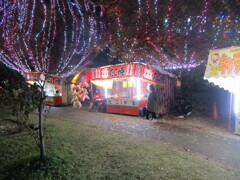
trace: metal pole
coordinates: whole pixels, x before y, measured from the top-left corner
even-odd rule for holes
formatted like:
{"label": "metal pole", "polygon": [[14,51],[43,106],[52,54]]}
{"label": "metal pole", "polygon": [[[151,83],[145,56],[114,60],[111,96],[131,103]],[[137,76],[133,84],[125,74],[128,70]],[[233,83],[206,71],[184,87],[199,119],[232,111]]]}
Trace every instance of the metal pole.
{"label": "metal pole", "polygon": [[93,102],[93,90],[92,81],[90,79],[91,93],[90,91],[91,95],[91,102]]}

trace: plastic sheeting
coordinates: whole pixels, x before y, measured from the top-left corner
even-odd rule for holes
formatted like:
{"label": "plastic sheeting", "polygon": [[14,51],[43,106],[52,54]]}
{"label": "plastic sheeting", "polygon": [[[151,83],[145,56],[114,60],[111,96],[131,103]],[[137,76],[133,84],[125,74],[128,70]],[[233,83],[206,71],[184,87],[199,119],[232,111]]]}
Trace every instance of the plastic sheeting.
{"label": "plastic sheeting", "polygon": [[221,88],[233,93],[234,95],[234,113],[236,114],[235,123],[235,133],[240,134],[240,47],[231,47],[227,48],[224,48],[220,49],[210,50],[210,53],[209,53],[207,65],[205,73],[204,78],[215,85],[217,85]]}
{"label": "plastic sheeting", "polygon": [[218,85],[219,87],[224,89],[235,94],[236,93],[239,91],[240,91],[240,76],[238,77],[234,77],[236,78],[230,77],[225,78],[223,77],[217,77],[219,78],[214,77],[210,77],[208,78],[204,77],[204,79],[208,80],[209,82],[215,84],[213,85]]}

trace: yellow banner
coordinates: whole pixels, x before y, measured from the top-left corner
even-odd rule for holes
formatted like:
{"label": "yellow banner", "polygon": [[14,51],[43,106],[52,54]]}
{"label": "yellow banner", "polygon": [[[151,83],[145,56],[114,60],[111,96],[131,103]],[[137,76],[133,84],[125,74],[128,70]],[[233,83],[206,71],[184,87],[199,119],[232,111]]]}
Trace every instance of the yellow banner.
{"label": "yellow banner", "polygon": [[204,77],[206,78],[215,77],[225,77],[223,78],[232,77],[236,77],[240,75],[240,47],[230,47],[228,48],[227,48],[211,50],[210,51],[209,55],[206,69]]}

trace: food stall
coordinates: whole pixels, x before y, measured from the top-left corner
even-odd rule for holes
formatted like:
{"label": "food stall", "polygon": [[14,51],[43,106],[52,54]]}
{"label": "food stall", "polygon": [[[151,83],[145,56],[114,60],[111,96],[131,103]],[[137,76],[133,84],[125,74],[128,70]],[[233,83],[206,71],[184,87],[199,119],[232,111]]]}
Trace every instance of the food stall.
{"label": "food stall", "polygon": [[[153,83],[155,87],[158,94],[158,100],[157,113],[162,114],[169,112],[170,107],[173,103],[174,99],[174,91],[176,84],[176,79],[174,75],[168,72],[161,69],[157,69],[149,66],[143,63],[135,63],[131,63],[105,66],[97,68],[88,69],[83,72],[85,73],[79,73],[75,76],[79,76],[79,74],[84,74],[83,81],[88,81],[90,80],[92,84],[96,85],[106,100],[106,112],[113,113],[125,114],[134,115],[139,115],[139,110],[147,105],[147,97],[149,93],[148,86]],[[77,77],[74,77],[72,83],[79,82]]]}
{"label": "food stall", "polygon": [[28,83],[32,85],[36,84],[37,85],[43,85],[44,81],[45,81],[44,87],[44,91],[46,95],[45,104],[50,105],[59,105],[66,104],[67,95],[66,92],[66,86],[63,80],[63,79],[60,78],[56,76],[51,75],[47,75],[43,73],[39,72],[28,72],[26,73],[25,74],[25,79],[27,82]]}
{"label": "food stall", "polygon": [[[229,47],[227,48],[226,48],[210,50],[209,56],[205,73],[204,78],[205,79],[214,84],[220,86],[218,87],[223,88],[231,93],[230,100],[229,120],[229,130],[230,128],[230,122],[232,115],[232,103],[233,105],[233,111],[235,116],[234,120],[235,126],[235,130],[234,130],[236,134],[240,134],[240,47]],[[232,98],[233,96],[233,100],[232,102]]]}

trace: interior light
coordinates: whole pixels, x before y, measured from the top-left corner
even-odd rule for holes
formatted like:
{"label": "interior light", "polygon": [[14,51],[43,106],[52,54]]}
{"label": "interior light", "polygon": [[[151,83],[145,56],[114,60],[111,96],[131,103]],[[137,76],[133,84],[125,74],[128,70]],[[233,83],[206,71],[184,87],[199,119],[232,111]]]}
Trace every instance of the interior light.
{"label": "interior light", "polygon": [[137,99],[140,100],[141,95],[140,91],[141,89],[141,85],[140,78],[138,77],[136,78],[137,82]]}
{"label": "interior light", "polygon": [[108,89],[109,88],[105,87],[105,98],[108,98]]}
{"label": "interior light", "polygon": [[135,81],[136,78],[134,77],[130,77],[131,82],[132,81]]}
{"label": "interior light", "polygon": [[240,102],[239,96],[235,94],[234,105],[234,110],[235,114],[238,114],[239,112],[239,100]]}

